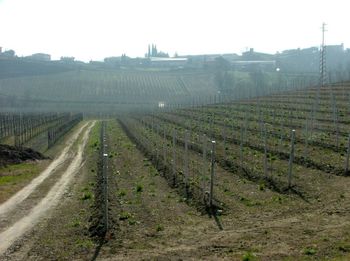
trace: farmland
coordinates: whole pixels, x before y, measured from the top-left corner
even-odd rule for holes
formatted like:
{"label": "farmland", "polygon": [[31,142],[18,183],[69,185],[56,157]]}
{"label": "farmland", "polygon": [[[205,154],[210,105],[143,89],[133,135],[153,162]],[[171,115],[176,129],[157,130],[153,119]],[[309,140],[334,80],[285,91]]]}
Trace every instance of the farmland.
{"label": "farmland", "polygon": [[[31,229],[8,249],[3,258],[8,259],[83,259],[106,258],[132,260],[143,258],[164,259],[290,260],[309,260],[327,258],[346,259],[349,254],[349,178],[350,83],[338,83],[320,89],[314,88],[302,89],[230,102],[191,106],[174,109],[164,108],[142,113],[121,114],[102,121],[83,120],[72,123],[72,131],[64,132],[47,152],[53,157],[63,161],[52,170],[51,177],[35,188],[36,194],[21,202],[22,210],[10,210],[18,216],[12,222],[21,222],[21,216],[41,199],[47,200],[45,195],[73,169],[83,150],[85,162],[77,175],[71,174],[72,183],[64,183],[68,190],[68,197],[57,203],[46,219],[38,219],[36,229]],[[6,183],[2,184],[7,190],[6,198],[39,174],[50,162],[39,165],[22,165],[29,175],[19,187]],[[20,175],[21,169],[1,168],[5,176]],[[49,130],[50,121],[44,123],[45,131]],[[1,224],[9,220],[5,213]],[[59,155],[62,150],[66,151],[65,157]]]}
{"label": "farmland", "polygon": [[0,94],[4,96],[3,110],[10,110],[22,105],[29,111],[83,111],[87,112],[92,111],[110,111],[120,109],[120,107],[127,108],[137,105],[141,108],[153,108],[158,105],[158,101],[188,102],[192,102],[192,97],[197,95],[206,93],[208,97],[213,96],[217,91],[212,74],[192,73],[185,74],[173,72],[122,71],[118,72],[110,71],[90,71],[82,70],[77,71],[39,76],[10,78],[0,80]]}
{"label": "farmland", "polygon": [[[165,103],[168,107],[175,108],[193,105],[209,104],[270,94],[283,90],[292,90],[306,86],[311,86],[315,84],[315,79],[314,75],[302,78],[298,75],[271,72],[262,74],[265,80],[257,86],[257,75],[246,72],[229,71],[225,74],[219,73],[213,69],[183,70],[132,70],[128,69],[112,70],[94,70],[90,68],[48,74],[31,76],[23,76],[0,79],[0,109],[5,112],[20,112],[24,110],[28,112],[59,112],[92,113],[117,114],[121,112],[152,110],[158,109],[159,102]],[[219,82],[226,82],[221,87]]]}
{"label": "farmland", "polygon": [[[256,181],[263,181],[266,186],[278,192],[293,191],[301,197],[307,197],[315,193],[314,188],[315,182],[320,180],[320,176],[308,173],[316,172],[339,176],[347,176],[349,169],[348,161],[349,131],[349,86],[336,87],[328,89],[330,92],[328,98],[324,89],[322,92],[317,111],[315,111],[315,98],[317,90],[308,90],[306,98],[302,92],[265,97],[223,105],[214,105],[207,107],[183,109],[172,112],[167,112],[126,119],[123,123],[132,136],[157,160],[168,166],[178,158],[182,159],[181,155],[191,150],[198,154],[202,154],[204,159],[208,157],[207,152],[210,140],[216,140],[216,155],[217,161],[220,166],[241,176]],[[175,170],[191,176],[189,169],[193,168],[192,177],[193,181],[198,184],[202,178],[204,168],[199,166],[206,165],[199,159],[185,163],[186,169]],[[293,154],[294,170],[290,160],[290,152],[292,143],[295,148]],[[176,147],[183,151],[176,152]],[[292,142],[292,133],[294,137]]]}
{"label": "farmland", "polygon": [[40,1],[0,0],[0,21],[2,26],[0,41],[0,261],[142,260],[179,261],[348,261],[350,257],[350,39],[345,1],[303,1],[297,2],[253,1],[108,1]]}
{"label": "farmland", "polygon": [[67,113],[0,113],[0,142],[3,144],[13,145],[17,147],[25,146],[34,148],[34,149],[43,151],[51,147],[56,141],[73,127],[77,123],[82,120],[82,114],[77,114],[75,115]]}

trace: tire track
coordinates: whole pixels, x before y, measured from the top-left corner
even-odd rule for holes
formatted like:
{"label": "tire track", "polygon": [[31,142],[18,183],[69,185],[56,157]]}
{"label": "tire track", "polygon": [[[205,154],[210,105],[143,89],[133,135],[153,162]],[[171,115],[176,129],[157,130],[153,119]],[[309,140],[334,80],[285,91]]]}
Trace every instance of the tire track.
{"label": "tire track", "polygon": [[[60,178],[50,190],[46,196],[35,206],[31,210],[27,215],[16,222],[4,231],[0,233],[0,254],[4,254],[7,249],[18,239],[22,236],[37,224],[44,215],[53,207],[58,204],[60,199],[66,190],[68,186],[72,179],[79,170],[83,162],[83,152],[88,140],[89,134],[91,130],[95,123],[96,122],[92,122],[85,131],[82,141],[77,150],[78,150],[76,155],[71,162],[66,170]],[[64,153],[63,152],[67,152],[82,131],[88,124],[86,124],[80,128],[70,141],[72,141],[64,150],[59,158],[64,157]],[[36,186],[31,190],[33,191]]]}
{"label": "tire track", "polygon": [[68,158],[68,152],[72,146],[79,136],[82,131],[87,125],[86,123],[68,140],[67,145],[61,153],[58,158],[55,159],[39,176],[34,179],[25,187],[19,191],[14,195],[2,204],[0,206],[0,219],[4,215],[9,212],[15,208],[31,194],[41,183],[53,173],[58,170],[59,167],[63,165],[63,164]]}

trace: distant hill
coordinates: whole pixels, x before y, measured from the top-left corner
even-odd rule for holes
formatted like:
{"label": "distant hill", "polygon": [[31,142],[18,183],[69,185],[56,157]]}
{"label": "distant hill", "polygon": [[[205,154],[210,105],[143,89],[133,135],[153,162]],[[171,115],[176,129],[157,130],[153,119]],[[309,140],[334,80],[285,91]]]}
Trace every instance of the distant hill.
{"label": "distant hill", "polygon": [[40,61],[18,58],[12,58],[0,57],[0,79],[19,77],[30,76],[52,74],[65,72],[70,71],[74,68],[72,66],[55,62],[49,61],[51,62]]}
{"label": "distant hill", "polygon": [[121,107],[126,108],[132,108],[151,107],[158,106],[158,102],[190,103],[195,98],[201,96],[213,96],[218,92],[213,73],[193,72],[195,73],[174,72],[118,70],[113,71],[95,70],[75,70],[67,72],[33,76],[28,76],[4,79],[0,79],[0,109],[4,111],[9,111],[16,109],[31,111],[111,111]]}

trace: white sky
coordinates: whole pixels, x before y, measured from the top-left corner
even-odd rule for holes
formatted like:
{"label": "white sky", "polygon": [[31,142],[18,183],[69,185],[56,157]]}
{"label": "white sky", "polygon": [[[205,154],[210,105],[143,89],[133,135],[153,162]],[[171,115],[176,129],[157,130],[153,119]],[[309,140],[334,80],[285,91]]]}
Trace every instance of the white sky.
{"label": "white sky", "polygon": [[132,57],[145,55],[149,43],[157,44],[158,49],[173,55],[176,51],[181,54],[226,53],[240,53],[251,47],[258,51],[273,53],[287,49],[319,46],[321,39],[321,22],[327,22],[326,44],[344,44],[346,48],[350,48],[350,0],[344,0],[0,0],[0,46],[6,49],[14,49],[19,56],[39,52],[50,53],[55,60],[62,56],[73,56],[80,60],[100,60],[109,56],[120,56],[123,52]]}

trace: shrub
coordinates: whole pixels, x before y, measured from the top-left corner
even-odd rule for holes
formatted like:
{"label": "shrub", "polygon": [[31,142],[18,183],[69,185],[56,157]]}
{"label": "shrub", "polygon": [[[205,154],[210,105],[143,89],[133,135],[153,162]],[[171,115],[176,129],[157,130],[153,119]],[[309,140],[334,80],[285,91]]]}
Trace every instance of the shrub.
{"label": "shrub", "polygon": [[307,255],[315,255],[317,251],[315,249],[311,247],[307,247],[304,251],[304,254]]}
{"label": "shrub", "polygon": [[156,227],[156,231],[159,232],[164,230],[164,226],[160,224],[159,223]]}
{"label": "shrub", "polygon": [[136,187],[136,192],[142,192],[143,190],[143,185],[141,184],[137,184]]}
{"label": "shrub", "polygon": [[132,217],[132,216],[129,212],[123,211],[122,211],[119,216],[119,219],[122,220],[126,220]]}
{"label": "shrub", "polygon": [[242,260],[243,261],[252,261],[256,260],[256,256],[251,252],[247,252],[243,255]]}
{"label": "shrub", "polygon": [[87,200],[92,198],[93,196],[91,192],[89,191],[85,192],[84,191],[82,198],[80,199],[84,200]]}
{"label": "shrub", "polygon": [[126,195],[126,191],[125,190],[121,190],[118,192],[118,196],[122,197]]}

